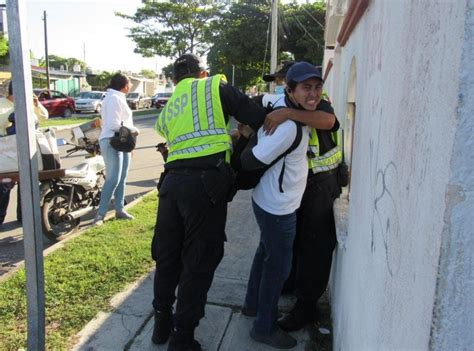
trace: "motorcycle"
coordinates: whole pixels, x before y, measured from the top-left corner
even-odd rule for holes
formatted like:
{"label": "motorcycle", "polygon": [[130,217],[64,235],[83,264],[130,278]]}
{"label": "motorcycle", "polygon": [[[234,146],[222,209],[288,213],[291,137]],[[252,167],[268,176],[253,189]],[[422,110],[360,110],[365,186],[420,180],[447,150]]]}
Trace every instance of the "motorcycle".
{"label": "motorcycle", "polygon": [[88,153],[84,162],[65,170],[65,175],[60,177],[42,181],[40,185],[41,203],[41,211],[43,231],[46,237],[53,241],[59,241],[76,231],[80,223],[81,218],[94,210],[99,204],[102,186],[105,180],[105,164],[102,156],[100,156],[100,149],[98,140],[93,141],[85,137],[77,139],[73,138],[74,144],[69,143],[62,139],[58,139],[58,144],[63,145],[73,145],[72,149],[66,151],[68,156],[77,151],[83,150]]}

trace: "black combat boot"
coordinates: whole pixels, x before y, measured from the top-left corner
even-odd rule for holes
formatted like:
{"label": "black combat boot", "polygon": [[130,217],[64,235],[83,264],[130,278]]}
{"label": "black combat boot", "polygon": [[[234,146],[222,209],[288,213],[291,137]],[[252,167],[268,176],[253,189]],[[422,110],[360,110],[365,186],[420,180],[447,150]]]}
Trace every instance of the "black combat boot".
{"label": "black combat boot", "polygon": [[187,331],[181,330],[174,328],[171,334],[170,340],[168,346],[168,351],[201,351],[201,346],[199,342],[194,339],[194,331]]}
{"label": "black combat boot", "polygon": [[293,309],[286,315],[277,321],[280,328],[287,332],[296,331],[301,329],[310,323],[314,322],[317,318],[318,313],[315,304],[311,303],[309,304],[305,304],[297,301]]}
{"label": "black combat boot", "polygon": [[170,335],[172,327],[172,314],[171,310],[163,312],[156,310],[154,312],[154,326],[152,338],[152,342],[155,344],[162,344],[166,343]]}

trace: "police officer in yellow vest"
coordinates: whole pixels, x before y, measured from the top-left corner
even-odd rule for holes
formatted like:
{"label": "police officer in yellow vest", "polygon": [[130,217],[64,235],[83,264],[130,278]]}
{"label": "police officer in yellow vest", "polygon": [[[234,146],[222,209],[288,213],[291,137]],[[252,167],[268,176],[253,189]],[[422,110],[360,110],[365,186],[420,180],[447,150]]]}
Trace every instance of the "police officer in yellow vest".
{"label": "police officer in yellow vest", "polygon": [[[320,101],[316,110],[319,121],[313,116],[299,116],[286,109],[276,110],[270,114],[265,122],[265,129],[272,130],[280,123],[288,118],[299,121],[313,127],[311,132],[307,155],[309,170],[307,183],[300,207],[297,211],[297,229],[294,247],[292,270],[284,288],[288,292],[295,292],[297,300],[291,312],[278,321],[279,327],[288,332],[298,330],[316,319],[317,315],[316,305],[318,300],[326,290],[329,278],[332,259],[332,254],[336,244],[336,233],[333,209],[334,200],[340,195],[340,188],[337,182],[337,169],[342,159],[342,155],[337,134],[339,123],[329,102],[321,98],[324,82],[321,78],[320,93]],[[295,74],[304,76],[305,70],[311,71],[311,65],[307,63],[300,63],[297,68],[299,72]],[[287,76],[287,89],[292,92],[297,83]]]}
{"label": "police officer in yellow vest", "polygon": [[[247,96],[227,83],[222,75],[209,77],[200,58],[192,54],[184,54],[174,62],[175,91],[156,120],[156,131],[167,140],[169,147],[164,179],[160,180],[158,213],[152,245],[152,256],[156,263],[153,304],[155,311],[155,323],[152,340],[156,344],[163,344],[170,338],[168,350],[202,350],[199,344],[194,338],[194,330],[203,316],[207,293],[211,285],[214,272],[223,257],[228,196],[232,196],[233,180],[228,163],[231,151],[231,138],[229,132],[229,116],[234,116],[238,121],[251,126],[256,131],[265,118],[265,110],[251,101]],[[176,309],[172,314],[172,305],[177,298]],[[174,292],[178,286],[177,297]]]}

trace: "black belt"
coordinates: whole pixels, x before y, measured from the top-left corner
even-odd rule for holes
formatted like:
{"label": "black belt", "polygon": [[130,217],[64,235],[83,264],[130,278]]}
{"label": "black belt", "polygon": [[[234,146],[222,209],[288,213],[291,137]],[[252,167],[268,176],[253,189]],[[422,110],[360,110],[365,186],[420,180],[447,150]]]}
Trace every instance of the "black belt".
{"label": "black belt", "polygon": [[177,168],[169,169],[168,172],[170,174],[189,175],[194,175],[199,174],[206,170],[207,169],[201,168],[193,168],[189,167],[191,168]]}
{"label": "black belt", "polygon": [[315,175],[311,169],[308,176],[308,181],[321,181],[327,178],[332,175],[335,175],[337,172],[337,168],[323,172],[318,172]]}

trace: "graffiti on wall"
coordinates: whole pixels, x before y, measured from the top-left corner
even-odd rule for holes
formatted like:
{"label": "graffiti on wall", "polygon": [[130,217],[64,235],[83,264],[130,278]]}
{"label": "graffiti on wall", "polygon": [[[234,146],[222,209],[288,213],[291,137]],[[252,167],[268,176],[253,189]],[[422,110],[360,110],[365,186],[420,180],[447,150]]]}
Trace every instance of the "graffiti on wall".
{"label": "graffiti on wall", "polygon": [[370,161],[371,165],[370,169],[372,190],[371,197],[371,238],[370,247],[373,254],[381,253],[384,257],[387,269],[390,276],[396,275],[400,267],[401,254],[400,245],[400,232],[399,218],[396,199],[398,194],[396,193],[398,181],[398,175],[397,164],[392,160],[383,159],[385,155],[381,155],[379,146],[383,133],[381,132],[382,124],[380,121],[379,130],[376,146],[374,140],[370,140]]}

